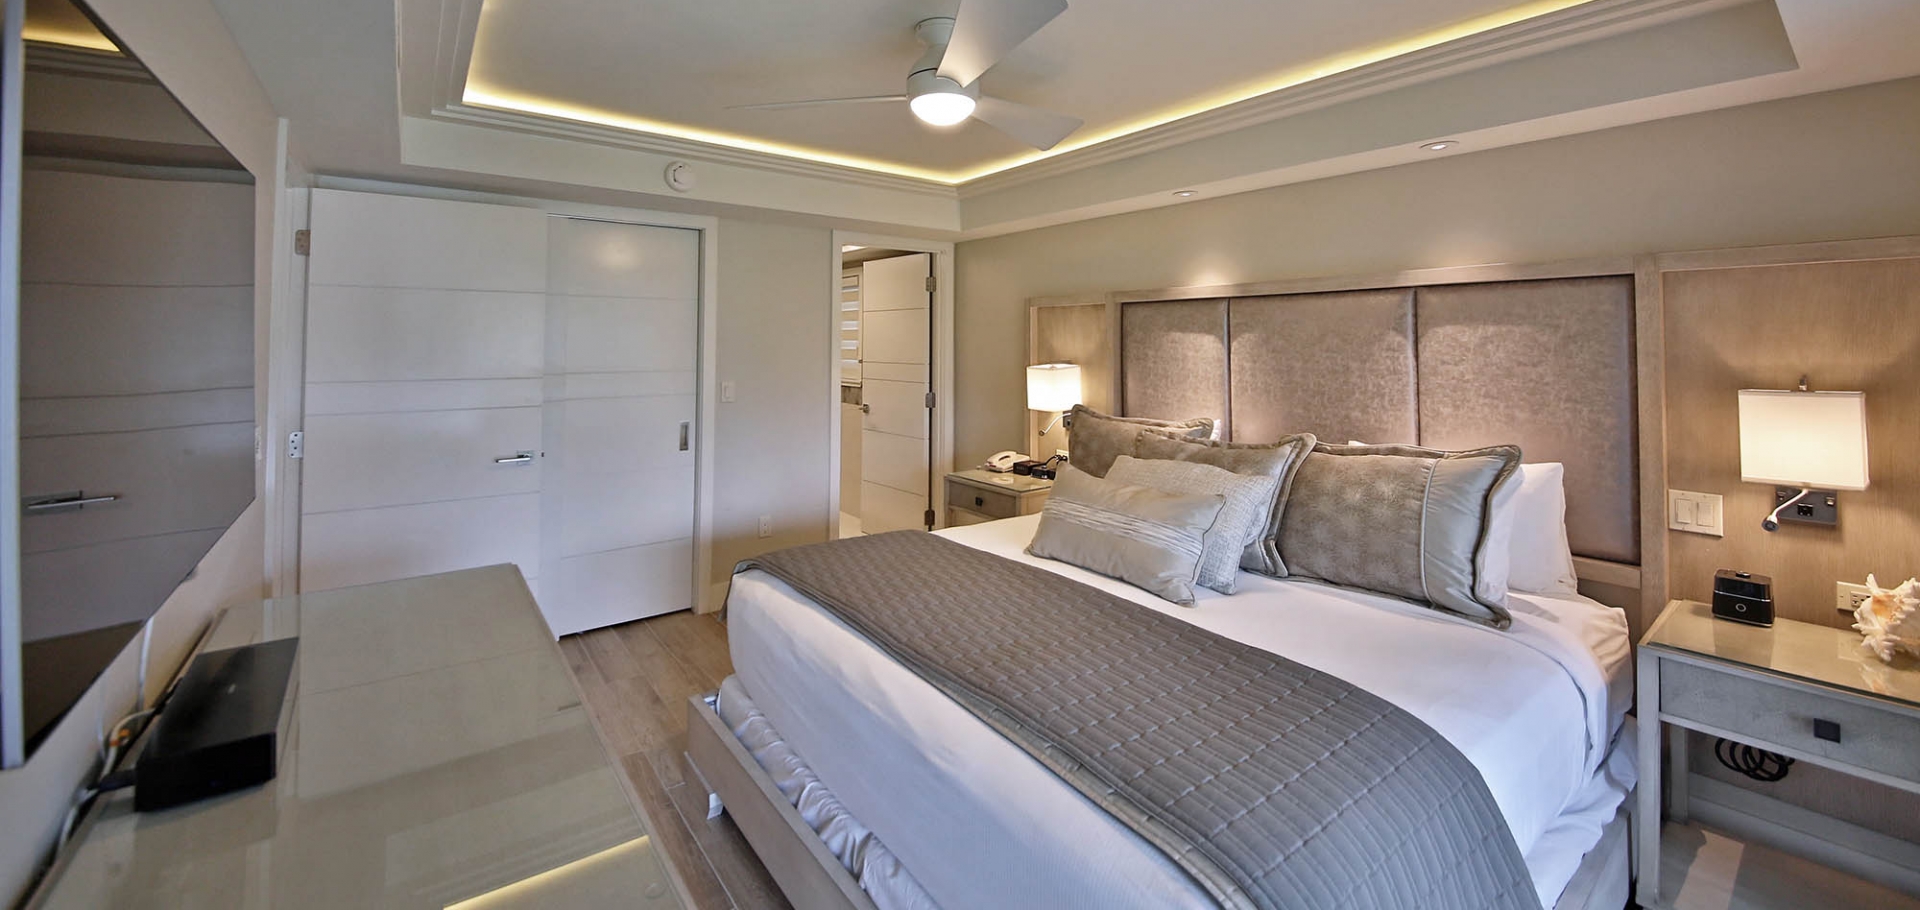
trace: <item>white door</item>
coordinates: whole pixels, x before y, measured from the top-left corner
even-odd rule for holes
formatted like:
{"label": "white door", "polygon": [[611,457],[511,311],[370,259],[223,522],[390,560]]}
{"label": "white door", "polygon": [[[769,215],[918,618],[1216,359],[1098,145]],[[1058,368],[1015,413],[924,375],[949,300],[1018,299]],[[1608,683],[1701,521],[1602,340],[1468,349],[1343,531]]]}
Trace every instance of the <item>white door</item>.
{"label": "white door", "polygon": [[547,217],[531,209],[316,189],[312,194],[309,274],[300,575],[301,590],[320,590],[499,563],[517,563],[539,595],[542,396],[547,273]]}
{"label": "white door", "polygon": [[698,231],[555,217],[549,225],[549,288],[546,339],[546,462],[541,576],[547,581],[541,601],[553,633],[563,635],[694,606],[693,556],[700,247]]}
{"label": "white door", "polygon": [[862,426],[860,506],[861,530],[866,533],[929,527],[931,482],[930,453],[930,335],[932,255],[920,253],[863,263],[862,288],[861,372],[863,401],[868,407]]}

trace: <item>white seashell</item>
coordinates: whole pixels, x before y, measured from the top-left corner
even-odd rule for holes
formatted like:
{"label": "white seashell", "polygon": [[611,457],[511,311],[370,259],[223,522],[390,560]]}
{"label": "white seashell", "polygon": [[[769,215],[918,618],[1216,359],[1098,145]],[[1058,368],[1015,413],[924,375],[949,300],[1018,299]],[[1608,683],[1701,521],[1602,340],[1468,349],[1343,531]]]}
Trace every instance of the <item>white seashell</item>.
{"label": "white seashell", "polygon": [[1871,650],[1883,661],[1891,663],[1900,651],[1920,657],[1920,579],[1910,579],[1893,589],[1880,589],[1874,576],[1869,575],[1866,583],[1873,596],[1854,611],[1854,628],[1864,634],[1863,646]]}

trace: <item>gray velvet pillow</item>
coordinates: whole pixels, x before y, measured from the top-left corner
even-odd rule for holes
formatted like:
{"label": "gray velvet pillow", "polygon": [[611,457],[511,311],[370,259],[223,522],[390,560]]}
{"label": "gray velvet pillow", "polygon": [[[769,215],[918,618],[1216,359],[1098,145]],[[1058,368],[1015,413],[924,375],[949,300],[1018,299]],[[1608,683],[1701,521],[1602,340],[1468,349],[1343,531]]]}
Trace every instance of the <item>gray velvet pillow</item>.
{"label": "gray velvet pillow", "polygon": [[1192,605],[1207,533],[1215,526],[1226,500],[1221,494],[1178,494],[1097,478],[1068,466],[1058,474],[1028,552],[1034,556],[1055,559],[1127,582],[1179,605]]}
{"label": "gray velvet pillow", "polygon": [[1422,603],[1501,629],[1510,626],[1503,569],[1496,585],[1484,554],[1495,531],[1496,499],[1515,476],[1522,456],[1518,447],[1501,446],[1462,452],[1446,452],[1409,446],[1339,446],[1319,444],[1304,459],[1291,485],[1277,547],[1291,574],[1374,591]]}
{"label": "gray velvet pillow", "polygon": [[1224,594],[1235,594],[1242,554],[1262,539],[1277,494],[1278,477],[1238,473],[1212,465],[1186,461],[1142,459],[1124,455],[1117,458],[1106,479],[1111,482],[1148,487],[1170,493],[1185,494],[1218,493],[1227,499],[1213,528],[1204,537],[1204,550],[1198,584]]}
{"label": "gray velvet pillow", "polygon": [[1201,438],[1211,438],[1215,423],[1210,417],[1178,422],[1139,418],[1117,417],[1101,413],[1077,404],[1069,414],[1068,439],[1069,459],[1074,467],[1095,477],[1104,477],[1118,455],[1134,455],[1135,439],[1148,428],[1165,428],[1178,434]]}
{"label": "gray velvet pillow", "polygon": [[1289,436],[1268,444],[1233,443],[1182,437],[1163,430],[1148,430],[1138,437],[1133,455],[1140,458],[1185,461],[1211,465],[1244,475],[1268,476],[1276,479],[1276,490],[1262,534],[1243,551],[1240,568],[1276,577],[1286,577],[1288,570],[1278,551],[1275,540],[1280,528],[1290,486],[1307,453],[1313,449],[1317,439],[1309,433]]}

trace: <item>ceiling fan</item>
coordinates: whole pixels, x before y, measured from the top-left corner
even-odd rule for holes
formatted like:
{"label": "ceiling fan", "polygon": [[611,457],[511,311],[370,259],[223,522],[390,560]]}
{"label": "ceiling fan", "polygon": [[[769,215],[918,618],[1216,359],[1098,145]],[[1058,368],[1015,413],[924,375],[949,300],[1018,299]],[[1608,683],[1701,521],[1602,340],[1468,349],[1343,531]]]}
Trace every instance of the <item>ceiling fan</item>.
{"label": "ceiling fan", "polygon": [[964,0],[956,16],[924,19],[915,25],[916,36],[928,49],[913,66],[907,78],[905,94],[810,100],[743,105],[739,109],[771,110],[815,106],[906,101],[917,118],[933,126],[953,126],[971,117],[1036,148],[1049,150],[1084,124],[1082,120],[981,94],[977,82],[981,75],[1067,8],[1067,0]]}

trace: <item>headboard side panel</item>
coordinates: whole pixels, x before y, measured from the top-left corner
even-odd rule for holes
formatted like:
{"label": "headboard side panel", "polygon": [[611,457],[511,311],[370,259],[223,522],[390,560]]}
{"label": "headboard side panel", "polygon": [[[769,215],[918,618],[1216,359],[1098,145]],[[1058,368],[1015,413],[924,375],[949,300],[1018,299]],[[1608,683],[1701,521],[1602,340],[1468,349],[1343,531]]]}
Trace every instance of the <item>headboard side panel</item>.
{"label": "headboard side panel", "polygon": [[1225,299],[1126,304],[1121,315],[1122,414],[1128,416],[1175,420],[1206,416],[1222,422],[1223,439],[1228,417],[1227,303]]}
{"label": "headboard side panel", "polygon": [[1455,450],[1505,442],[1521,445],[1527,461],[1564,463],[1569,544],[1575,555],[1635,565],[1640,559],[1637,401],[1634,338],[1634,288],[1631,276],[1422,287],[1416,294],[1419,424],[1421,445]]}
{"label": "headboard side panel", "polygon": [[1408,288],[1232,299],[1230,306],[1231,400],[1233,439],[1246,442],[1269,442],[1291,433],[1309,432],[1331,442],[1412,443],[1418,438],[1414,356],[1414,292]]}

